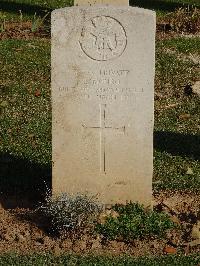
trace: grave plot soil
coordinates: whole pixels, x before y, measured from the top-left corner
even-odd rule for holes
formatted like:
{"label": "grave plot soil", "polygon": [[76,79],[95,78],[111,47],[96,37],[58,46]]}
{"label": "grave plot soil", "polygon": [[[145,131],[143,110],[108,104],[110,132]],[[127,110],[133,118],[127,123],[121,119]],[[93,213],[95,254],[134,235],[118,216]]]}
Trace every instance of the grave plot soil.
{"label": "grave plot soil", "polygon": [[32,31],[32,22],[30,21],[25,21],[23,22],[6,22],[5,25],[5,29],[1,32],[0,30],[0,40],[11,39],[21,39],[26,40],[36,38],[50,38],[50,28],[48,31],[45,27],[41,27],[36,30],[37,31]]}
{"label": "grave plot soil", "polygon": [[159,256],[165,254],[183,254],[200,253],[200,236],[191,234],[195,225],[200,222],[200,194],[182,193],[160,193],[154,196],[154,207],[159,211],[167,212],[172,217],[170,218],[182,228],[170,231],[169,231],[165,239],[160,239],[136,240],[131,243],[125,243],[122,241],[106,241],[100,236],[95,235],[89,232],[86,227],[85,233],[79,235],[71,233],[69,235],[57,237],[51,235],[47,233],[44,227],[44,224],[41,218],[33,215],[33,210],[27,209],[20,209],[6,210],[1,207],[0,210],[0,253],[14,252],[24,254],[51,252],[57,255],[64,253],[86,254],[91,253],[98,255],[105,254],[111,255],[123,254],[127,254],[136,256],[153,255]]}

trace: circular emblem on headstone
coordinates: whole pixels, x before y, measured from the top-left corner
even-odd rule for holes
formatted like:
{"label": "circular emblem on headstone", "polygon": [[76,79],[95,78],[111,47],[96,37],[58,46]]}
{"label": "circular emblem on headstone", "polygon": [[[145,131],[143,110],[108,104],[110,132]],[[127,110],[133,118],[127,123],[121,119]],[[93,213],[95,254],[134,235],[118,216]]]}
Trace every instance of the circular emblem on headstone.
{"label": "circular emblem on headstone", "polygon": [[123,27],[120,22],[113,18],[108,16],[97,16],[87,21],[83,27],[81,34],[80,44],[83,51],[87,56],[94,60],[101,61],[105,61],[119,57],[123,53],[125,49],[127,44],[127,40],[126,33]]}

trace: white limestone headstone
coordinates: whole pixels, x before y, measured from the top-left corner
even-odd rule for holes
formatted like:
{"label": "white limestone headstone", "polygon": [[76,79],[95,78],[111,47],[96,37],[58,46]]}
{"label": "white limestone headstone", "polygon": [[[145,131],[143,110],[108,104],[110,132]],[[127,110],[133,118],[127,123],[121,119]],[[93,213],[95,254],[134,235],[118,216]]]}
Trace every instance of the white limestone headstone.
{"label": "white limestone headstone", "polygon": [[53,11],[52,16],[52,89],[53,123],[53,193],[67,192],[71,194],[78,193],[88,193],[97,196],[104,204],[125,203],[129,201],[138,202],[151,206],[153,161],[153,111],[155,52],[155,15],[153,11],[125,6],[101,6],[85,6],[65,8]]}

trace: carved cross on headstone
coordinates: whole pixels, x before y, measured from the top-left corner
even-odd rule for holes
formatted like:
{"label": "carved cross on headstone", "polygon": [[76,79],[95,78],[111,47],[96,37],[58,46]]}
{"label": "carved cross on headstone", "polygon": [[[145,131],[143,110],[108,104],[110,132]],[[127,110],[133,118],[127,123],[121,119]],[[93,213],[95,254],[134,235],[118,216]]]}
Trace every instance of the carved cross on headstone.
{"label": "carved cross on headstone", "polygon": [[84,124],[82,126],[86,129],[98,129],[100,133],[100,172],[104,172],[102,173],[106,174],[106,139],[105,130],[117,130],[123,132],[124,135],[125,133],[126,127],[124,126],[120,127],[116,127],[108,126],[106,123],[106,109],[107,105],[105,104],[101,104],[99,105],[100,111],[100,115],[99,126],[88,126]]}
{"label": "carved cross on headstone", "polygon": [[101,5],[105,5],[122,6],[129,6],[129,0],[74,0],[74,6],[84,6]]}

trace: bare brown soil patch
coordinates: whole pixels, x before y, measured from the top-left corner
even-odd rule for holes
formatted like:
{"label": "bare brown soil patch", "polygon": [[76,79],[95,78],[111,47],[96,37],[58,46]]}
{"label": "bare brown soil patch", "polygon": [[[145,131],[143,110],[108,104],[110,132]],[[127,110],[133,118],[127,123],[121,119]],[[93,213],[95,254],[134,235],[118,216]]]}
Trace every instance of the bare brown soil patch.
{"label": "bare brown soil patch", "polygon": [[35,38],[50,38],[50,34],[45,28],[45,27],[38,28],[34,33],[32,30],[32,22],[30,21],[24,21],[22,22],[6,22],[4,27],[5,27],[3,31],[1,32],[0,33],[0,40],[11,39],[23,39],[25,40]]}
{"label": "bare brown soil patch", "polygon": [[128,254],[136,256],[147,255],[154,255],[158,256],[164,254],[168,254],[183,253],[187,254],[200,252],[200,243],[199,239],[194,239],[192,236],[193,227],[200,221],[200,194],[184,193],[172,193],[165,192],[155,195],[154,200],[154,206],[158,211],[162,211],[168,213],[173,221],[182,228],[181,229],[171,230],[164,239],[133,240],[131,243],[126,243],[122,241],[107,241],[100,236],[91,233],[90,228],[85,228],[84,232],[80,234],[78,232],[74,233],[72,232],[67,235],[60,236],[58,237],[49,233],[48,234],[47,225],[41,218],[34,215],[34,211],[29,209],[18,209],[6,210],[1,207],[0,210],[0,253],[14,252],[12,251],[22,254],[27,254],[45,252],[52,252],[57,255],[61,254],[65,252],[81,254],[85,253],[106,254]]}

